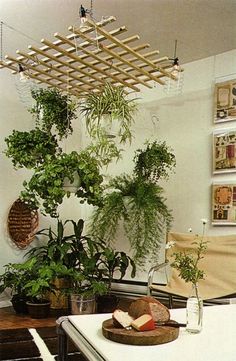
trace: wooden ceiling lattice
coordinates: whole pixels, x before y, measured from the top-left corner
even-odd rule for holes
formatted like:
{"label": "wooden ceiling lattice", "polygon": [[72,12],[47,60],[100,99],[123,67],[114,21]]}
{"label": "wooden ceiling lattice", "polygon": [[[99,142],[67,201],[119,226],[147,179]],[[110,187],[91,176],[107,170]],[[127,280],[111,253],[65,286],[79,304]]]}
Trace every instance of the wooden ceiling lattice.
{"label": "wooden ceiling lattice", "polygon": [[155,50],[144,52],[150,45],[146,43],[133,46],[131,44],[141,38],[137,35],[131,36],[120,40],[120,36],[128,30],[123,26],[109,31],[105,30],[106,25],[115,21],[115,17],[111,17],[101,22],[95,23],[90,20],[86,21],[87,28],[76,28],[72,26],[69,27],[70,35],[64,36],[56,32],[54,36],[57,40],[52,42],[46,39],[41,40],[43,46],[39,48],[34,46],[28,46],[29,52],[17,50],[18,57],[6,55],[6,61],[0,61],[0,68],[9,68],[14,75],[19,72],[19,63],[22,66],[28,76],[37,82],[45,84],[50,87],[55,87],[61,90],[66,91],[76,96],[83,96],[92,91],[100,91],[103,87],[107,80],[115,86],[121,86],[125,87],[127,91],[140,91],[140,85],[144,86],[148,88],[152,88],[154,83],[165,84],[165,78],[176,79],[171,72],[172,65],[167,56],[158,58],[159,51]]}

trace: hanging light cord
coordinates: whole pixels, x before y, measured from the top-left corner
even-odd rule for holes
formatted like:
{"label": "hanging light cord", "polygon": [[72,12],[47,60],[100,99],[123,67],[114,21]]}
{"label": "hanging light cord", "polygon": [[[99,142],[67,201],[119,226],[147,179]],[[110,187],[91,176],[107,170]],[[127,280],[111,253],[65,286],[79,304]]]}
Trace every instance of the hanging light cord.
{"label": "hanging light cord", "polygon": [[[26,34],[25,33],[2,21],[1,20],[0,26],[1,24],[1,38],[2,36],[3,30],[3,26],[7,27],[8,28],[13,31],[14,31],[23,36],[41,45],[42,44],[38,42],[38,41],[31,37]],[[1,46],[2,44],[2,38],[1,40]]]}

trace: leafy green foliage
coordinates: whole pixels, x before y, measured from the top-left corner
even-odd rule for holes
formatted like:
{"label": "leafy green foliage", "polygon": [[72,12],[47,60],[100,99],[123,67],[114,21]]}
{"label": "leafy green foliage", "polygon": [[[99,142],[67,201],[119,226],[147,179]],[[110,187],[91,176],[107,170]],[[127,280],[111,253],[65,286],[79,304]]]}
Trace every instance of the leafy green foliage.
{"label": "leafy green foliage", "polygon": [[62,151],[58,145],[56,138],[50,133],[45,132],[39,129],[35,129],[28,132],[24,132],[13,130],[12,134],[8,136],[5,140],[8,148],[5,152],[6,156],[12,159],[13,165],[16,167],[22,168],[25,167],[30,169],[36,167],[44,162],[47,155],[51,155],[51,156],[55,157]]}
{"label": "leafy green foliage", "polygon": [[142,150],[141,148],[137,150],[134,158],[135,164],[135,169],[134,171],[137,176],[150,180],[152,176],[153,181],[157,181],[161,178],[167,179],[169,175],[169,171],[172,171],[176,164],[175,156],[170,149],[166,144],[166,142],[160,142],[154,141],[153,143],[147,142],[146,145],[146,149]]}
{"label": "leafy green foliage", "polygon": [[195,252],[183,252],[173,253],[174,260],[171,265],[172,267],[176,268],[179,272],[179,276],[186,282],[190,282],[195,285],[197,284],[199,280],[204,279],[205,275],[205,273],[203,270],[199,269],[198,264],[201,259],[204,258],[204,254],[207,248],[207,242],[205,242],[202,237],[199,242],[193,242],[193,244],[197,246]]}
{"label": "leafy green foliage", "polygon": [[136,273],[136,266],[132,258],[128,256],[125,252],[121,251],[115,251],[114,249],[106,247],[103,251],[101,255],[101,259],[99,263],[99,271],[102,275],[106,277],[108,284],[108,292],[112,291],[111,290],[111,285],[113,280],[114,282],[114,275],[116,272],[120,272],[120,276],[119,280],[123,279],[128,269],[129,265],[131,266],[131,277],[134,278]]}
{"label": "leafy green foliage", "polygon": [[60,139],[69,135],[73,130],[71,125],[71,121],[76,118],[76,103],[72,100],[70,96],[64,95],[56,89],[44,89],[32,90],[32,96],[36,101],[36,105],[29,111],[36,116],[37,125],[42,127],[42,130],[49,133],[54,125],[59,135]]}
{"label": "leafy green foliage", "polygon": [[133,115],[137,108],[137,106],[134,99],[128,99],[127,95],[123,87],[113,87],[110,83],[106,83],[102,91],[99,93],[90,92],[84,101],[80,103],[79,109],[81,114],[85,115],[86,125],[89,134],[95,143],[90,149],[92,151],[100,157],[101,161],[106,166],[113,158],[117,160],[120,159],[121,153],[121,149],[119,149],[114,141],[114,139],[110,138],[108,129],[113,124],[115,124],[117,129],[117,138],[120,143],[126,143],[128,140],[130,143],[132,138],[131,127],[134,121]]}
{"label": "leafy green foliage", "polygon": [[11,289],[11,292],[13,295],[16,294],[20,296],[26,296],[26,294],[24,288],[24,284],[28,281],[30,276],[28,272],[27,271],[23,269],[19,269],[19,264],[10,263],[4,266],[5,270],[3,274],[0,275],[0,293],[2,293],[7,288]]}
{"label": "leafy green foliage", "polygon": [[63,188],[63,183],[66,176],[71,181],[73,181],[76,172],[79,176],[81,181],[81,185],[76,194],[77,197],[81,198],[81,203],[83,203],[86,199],[89,204],[98,204],[101,191],[101,184],[103,179],[99,172],[97,161],[86,152],[82,152],[79,154],[74,151],[69,154],[62,153],[56,158],[49,156],[46,157],[45,162],[36,168],[34,173],[30,180],[23,183],[25,190],[21,192],[21,198],[34,209],[39,208],[42,203],[44,213],[49,214],[53,217],[58,217],[57,210],[58,205],[62,203],[65,195],[70,196],[70,193]]}
{"label": "leafy green foliage", "polygon": [[84,102],[80,104],[80,112],[85,116],[87,128],[90,134],[93,135],[94,131],[99,132],[101,119],[104,114],[109,114],[111,122],[114,121],[118,121],[120,125],[119,130],[120,141],[124,142],[127,140],[131,140],[131,133],[130,128],[132,124],[133,120],[132,115],[136,109],[135,100],[126,98],[128,97],[123,87],[113,87],[110,83],[106,83],[102,92],[98,93],[91,92],[86,98]]}
{"label": "leafy green foliage", "polygon": [[156,259],[159,251],[160,245],[164,235],[165,225],[168,231],[172,221],[172,215],[165,203],[165,199],[162,195],[163,189],[154,183],[142,181],[142,179],[125,175],[114,177],[109,183],[109,187],[112,191],[104,196],[102,205],[94,213],[91,222],[91,232],[95,235],[103,239],[108,243],[113,243],[120,219],[124,221],[124,228],[134,255],[134,261],[141,266],[142,266],[146,259],[152,260]]}

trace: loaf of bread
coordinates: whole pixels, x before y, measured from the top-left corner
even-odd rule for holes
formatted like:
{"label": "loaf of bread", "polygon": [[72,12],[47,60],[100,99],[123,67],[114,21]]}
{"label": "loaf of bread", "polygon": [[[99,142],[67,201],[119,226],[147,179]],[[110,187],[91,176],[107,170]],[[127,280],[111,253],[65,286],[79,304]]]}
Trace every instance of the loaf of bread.
{"label": "loaf of bread", "polygon": [[152,297],[144,296],[134,301],[130,304],[128,312],[130,316],[131,316],[135,319],[145,314],[150,314],[155,322],[160,321],[169,321],[170,317],[170,314],[168,308],[154,298]]}
{"label": "loaf of bread", "polygon": [[131,323],[131,326],[138,331],[147,331],[154,330],[155,328],[155,324],[153,319],[151,315],[149,314],[145,314],[136,319]]}

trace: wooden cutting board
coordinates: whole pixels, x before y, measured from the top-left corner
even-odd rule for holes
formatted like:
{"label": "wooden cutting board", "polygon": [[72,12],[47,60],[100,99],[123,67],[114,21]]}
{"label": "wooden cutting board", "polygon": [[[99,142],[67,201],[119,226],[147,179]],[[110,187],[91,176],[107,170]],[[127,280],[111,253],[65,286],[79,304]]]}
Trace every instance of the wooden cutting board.
{"label": "wooden cutting board", "polygon": [[[156,345],[170,342],[178,338],[179,332],[179,327],[162,326],[158,326],[155,330],[150,331],[146,331],[140,332],[133,329],[129,330],[125,330],[124,328],[116,328],[114,327],[112,319],[108,319],[103,322],[102,326],[102,330],[103,334],[106,338],[115,342],[126,344],[135,345]],[[171,321],[174,322],[176,321]]]}

